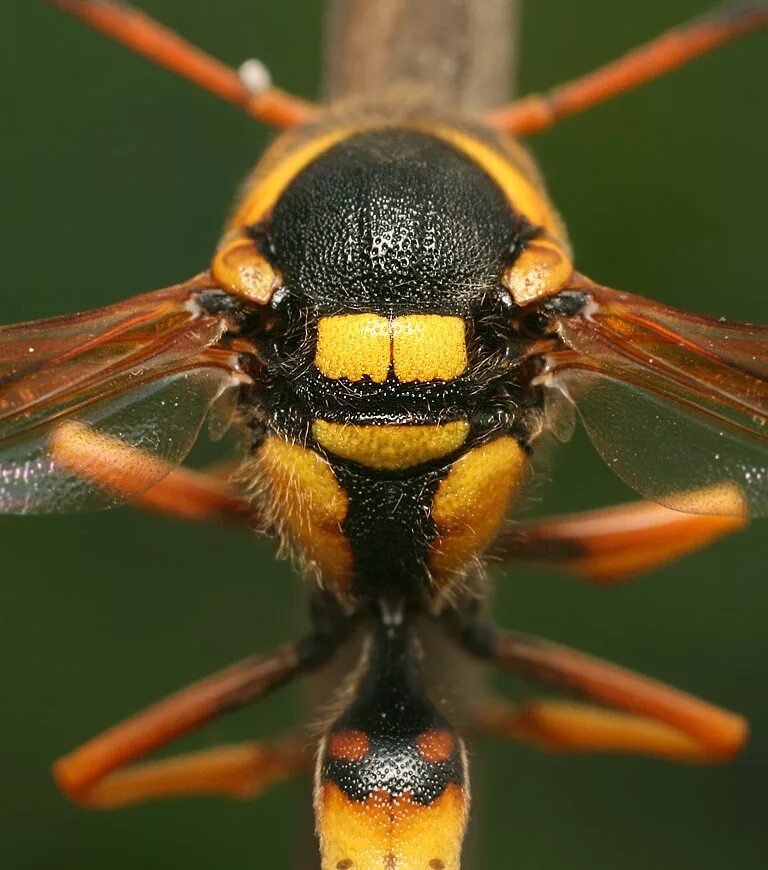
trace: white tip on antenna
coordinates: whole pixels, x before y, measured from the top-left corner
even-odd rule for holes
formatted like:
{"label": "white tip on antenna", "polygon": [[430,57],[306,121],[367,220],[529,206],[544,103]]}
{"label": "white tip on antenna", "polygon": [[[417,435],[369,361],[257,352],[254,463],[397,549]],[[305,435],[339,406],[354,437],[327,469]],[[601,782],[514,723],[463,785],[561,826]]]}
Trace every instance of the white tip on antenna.
{"label": "white tip on antenna", "polygon": [[240,79],[247,89],[255,96],[262,94],[270,88],[272,83],[269,71],[263,63],[256,59],[250,59],[241,64],[238,71]]}

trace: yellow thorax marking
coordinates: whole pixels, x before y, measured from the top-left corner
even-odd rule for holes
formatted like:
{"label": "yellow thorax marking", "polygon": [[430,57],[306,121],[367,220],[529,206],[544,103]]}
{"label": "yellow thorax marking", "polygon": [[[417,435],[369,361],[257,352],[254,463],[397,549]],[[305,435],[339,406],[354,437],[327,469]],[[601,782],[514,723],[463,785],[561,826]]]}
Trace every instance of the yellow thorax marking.
{"label": "yellow thorax marking", "polygon": [[322,374],[331,379],[345,378],[352,381],[360,381],[365,375],[378,384],[386,380],[391,361],[391,331],[389,319],[375,314],[349,314],[321,318],[318,325],[315,365]]}
{"label": "yellow thorax marking", "polygon": [[340,591],[346,592],[351,582],[352,570],[352,552],[342,528],[348,509],[348,497],[336,478],[329,463],[314,451],[273,435],[266,438],[256,454],[260,476],[270,495],[269,501],[274,520],[289,533],[290,537],[309,561],[319,570],[325,580],[335,584]]}
{"label": "yellow thorax marking", "polygon": [[373,468],[384,470],[397,470],[412,467],[439,458],[455,451],[464,443],[469,433],[469,422],[463,419],[442,424],[412,425],[356,425],[316,419],[312,427],[313,436],[324,449],[337,456]]}
{"label": "yellow thorax marking", "polygon": [[436,315],[412,315],[390,318],[367,313],[324,317],[319,321],[315,362],[317,369],[328,378],[360,381],[366,376],[376,383],[384,383],[391,368],[399,382],[451,380],[463,374],[467,367],[467,354],[464,321],[460,317]]}
{"label": "yellow thorax marking", "polygon": [[425,131],[450,144],[482,167],[501,189],[515,211],[521,214],[534,226],[541,226],[557,239],[561,239],[563,232],[559,218],[546,195],[506,156],[489,145],[458,128],[439,125],[423,127]]}
{"label": "yellow thorax marking", "polygon": [[499,529],[511,500],[523,483],[526,461],[525,451],[512,436],[502,436],[473,449],[458,458],[440,484],[432,505],[432,515],[437,532],[429,562],[430,569],[436,582],[441,583],[460,571],[475,557],[481,554]]}
{"label": "yellow thorax marking", "polygon": [[256,175],[228,224],[228,232],[257,223],[267,216],[288,186],[300,172],[325,152],[348,137],[376,129],[385,129],[392,126],[415,130],[435,137],[452,146],[475,162],[498,184],[511,206],[531,223],[544,228],[557,240],[563,241],[563,227],[545,192],[540,189],[526,170],[527,157],[514,140],[509,140],[508,149],[519,149],[523,165],[517,166],[512,155],[485,142],[460,127],[414,120],[395,125],[363,122],[357,125],[342,126],[319,134],[294,148],[280,158],[260,177]]}
{"label": "yellow thorax marking", "polygon": [[287,187],[301,171],[324,152],[358,130],[354,128],[341,127],[311,139],[301,146],[291,151],[260,179],[256,179],[252,188],[248,189],[243,199],[231,219],[228,226],[229,230],[252,225],[263,219],[267,213],[271,211]]}
{"label": "yellow thorax marking", "polygon": [[402,382],[438,380],[451,380],[463,374],[467,367],[467,354],[464,321],[458,317],[434,315],[410,315],[396,318],[392,321],[392,336],[393,340],[392,359],[396,378]]}

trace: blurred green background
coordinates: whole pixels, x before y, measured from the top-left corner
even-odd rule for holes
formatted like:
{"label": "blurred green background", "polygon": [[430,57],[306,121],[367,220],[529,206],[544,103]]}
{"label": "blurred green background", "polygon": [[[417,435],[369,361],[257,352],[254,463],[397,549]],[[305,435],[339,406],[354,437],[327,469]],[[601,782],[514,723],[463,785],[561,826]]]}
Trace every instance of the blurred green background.
{"label": "blurred green background", "polygon": [[[124,510],[64,518],[7,518],[0,521],[0,866],[13,870],[36,868],[134,870],[311,866],[300,845],[310,799],[308,783],[280,786],[252,805],[205,799],[152,804],[110,813],[88,813],[68,805],[53,789],[47,768],[56,756],[162,695],[254,650],[268,649],[295,634],[302,618],[302,589],[285,563],[274,561],[271,544],[222,530],[205,530]],[[762,868],[768,865],[768,614],[766,525],[748,531],[624,588],[600,589],[545,575],[497,573],[495,607],[500,623],[568,643],[664,679],[749,716],[755,733],[745,754],[731,766],[701,769],[642,759],[550,756],[510,744],[472,746],[476,782],[472,834],[475,867],[535,870]],[[0,323],[94,307],[183,279],[205,266],[236,187],[267,141],[268,133],[235,110],[32,0],[2,0],[0,7],[0,248],[3,266]],[[768,322],[765,271],[768,34],[726,48],[664,80],[566,123],[531,143],[570,228],[581,269],[604,283],[641,292],[690,310]],[[225,0],[215,4],[173,0],[142,0],[142,7],[231,64],[258,55],[282,85],[310,98],[318,93],[322,7],[311,0]],[[583,71],[709,6],[705,0],[646,0],[639,2],[537,0],[526,4],[522,33],[521,88],[541,88]],[[542,513],[606,504],[629,496],[580,435],[555,458],[549,485],[537,488],[535,510]],[[301,714],[301,691],[295,686],[179,745],[182,749],[277,733]]]}

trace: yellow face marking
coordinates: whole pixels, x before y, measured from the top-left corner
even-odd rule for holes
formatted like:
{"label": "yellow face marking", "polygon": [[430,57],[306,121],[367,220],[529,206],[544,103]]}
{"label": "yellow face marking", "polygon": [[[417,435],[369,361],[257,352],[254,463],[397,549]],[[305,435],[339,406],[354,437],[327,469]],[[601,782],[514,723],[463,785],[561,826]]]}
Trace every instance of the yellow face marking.
{"label": "yellow face marking", "polygon": [[315,365],[322,374],[331,379],[346,378],[357,382],[367,375],[374,382],[381,383],[386,380],[390,365],[391,351],[390,322],[388,318],[373,314],[349,314],[321,318],[318,324],[317,345],[315,359]]}
{"label": "yellow face marking", "polygon": [[556,293],[564,287],[573,274],[573,263],[560,245],[550,239],[540,238],[530,241],[523,252],[505,272],[502,278],[502,285],[508,290],[517,304],[523,306]]}
{"label": "yellow face marking", "polygon": [[522,483],[525,465],[525,453],[514,437],[503,436],[474,449],[459,458],[439,486],[432,507],[432,515],[438,535],[432,545],[429,566],[436,579],[440,580],[462,570],[474,556],[479,555],[492,539],[504,518],[511,499]]}
{"label": "yellow face marking", "polygon": [[462,420],[432,425],[353,425],[316,419],[312,428],[313,436],[324,449],[333,454],[368,467],[384,470],[396,470],[412,467],[446,455],[458,449],[465,441],[469,432],[469,422]]}
{"label": "yellow face marking", "polygon": [[393,349],[392,353],[395,377],[402,382],[440,380],[451,380],[463,374],[467,367],[467,353],[465,335],[465,324],[462,318],[436,315],[410,315],[394,318],[393,323]]}
{"label": "yellow face marking", "polygon": [[288,442],[277,436],[270,436],[265,439],[256,456],[260,471],[268,492],[270,507],[278,524],[284,526],[301,551],[315,564],[323,576],[344,592],[349,586],[352,572],[352,553],[341,526],[347,514],[348,502],[346,494],[336,479],[328,462],[312,450]]}
{"label": "yellow face marking", "polygon": [[459,317],[435,315],[411,315],[389,318],[370,313],[341,315],[321,318],[318,325],[315,365],[322,374],[331,379],[345,378],[356,382],[366,376],[376,383],[384,383],[391,366],[399,382],[450,380],[463,374],[467,367],[467,355],[464,320]]}
{"label": "yellow face marking", "polygon": [[358,131],[354,128],[342,127],[313,138],[289,153],[261,178],[257,180],[241,201],[228,226],[229,230],[254,224],[261,220],[274,206],[286,188],[301,170],[324,152],[351,134]]}
{"label": "yellow face marking", "polygon": [[352,800],[332,782],[323,782],[316,790],[315,805],[321,852],[322,870],[337,870],[342,867],[357,870],[428,870],[439,867],[445,870],[459,870],[462,842],[466,826],[468,803],[466,792],[455,784],[448,785],[443,794],[430,804],[421,806],[407,793],[396,797],[383,792],[375,792],[364,802]]}

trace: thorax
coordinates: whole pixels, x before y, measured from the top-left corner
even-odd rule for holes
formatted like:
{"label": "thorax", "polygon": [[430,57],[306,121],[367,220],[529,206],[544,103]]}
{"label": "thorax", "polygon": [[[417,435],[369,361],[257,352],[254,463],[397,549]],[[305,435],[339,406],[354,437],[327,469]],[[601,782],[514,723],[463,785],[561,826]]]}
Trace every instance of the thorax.
{"label": "thorax", "polygon": [[522,255],[530,233],[545,234],[567,259],[567,241],[532,164],[517,144],[418,116],[394,123],[371,120],[332,124],[276,144],[249,181],[212,268],[224,286],[229,280],[275,312],[253,339],[259,350],[253,390],[243,395],[243,416],[251,432],[256,474],[268,516],[310,570],[345,596],[366,597],[397,591],[411,596],[449,594],[458,579],[491,541],[524,477],[529,438],[539,401],[525,367],[509,355],[509,293],[502,285],[511,263]]}

